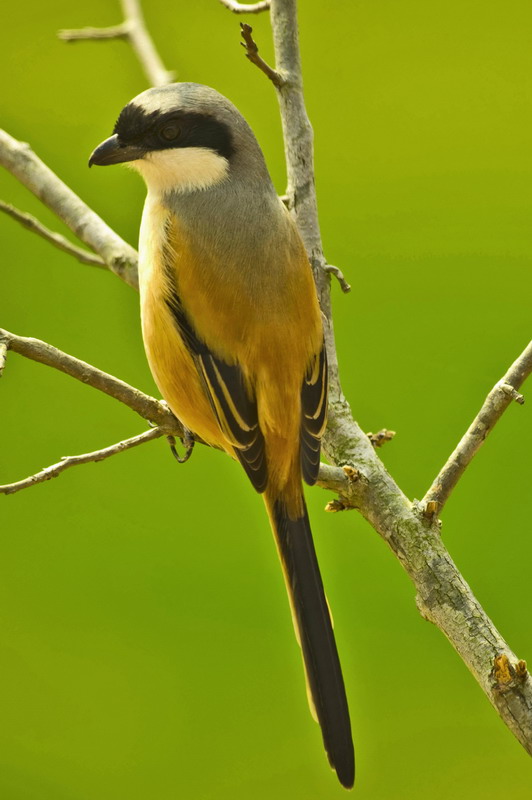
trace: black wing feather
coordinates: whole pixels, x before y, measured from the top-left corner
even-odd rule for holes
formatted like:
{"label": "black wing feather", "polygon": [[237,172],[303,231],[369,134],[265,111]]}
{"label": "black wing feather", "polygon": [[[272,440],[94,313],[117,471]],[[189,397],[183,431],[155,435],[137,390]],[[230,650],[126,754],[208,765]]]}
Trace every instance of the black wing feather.
{"label": "black wing feather", "polygon": [[301,397],[302,412],[300,434],[300,447],[302,472],[303,478],[307,484],[312,485],[316,482],[318,476],[320,460],[321,438],[325,429],[327,416],[327,393],[328,385],[327,364],[325,344],[322,349],[312,360],[307,370],[302,384]]}
{"label": "black wing feather", "polygon": [[256,490],[262,493],[266,488],[268,479],[263,435],[258,423],[257,405],[255,398],[250,398],[245,386],[241,368],[237,365],[230,365],[207,351],[197,355],[204,375],[216,416],[224,434],[234,443],[234,451]]}
{"label": "black wing feather", "polygon": [[234,453],[244,468],[254,487],[260,493],[266,489],[268,478],[263,434],[259,426],[256,399],[250,395],[246,387],[242,371],[237,364],[231,365],[213,354],[202,339],[198,337],[184,309],[170,267],[166,271],[170,289],[167,303],[182,338],[195,361],[206,391],[219,424],[224,434],[233,444]]}

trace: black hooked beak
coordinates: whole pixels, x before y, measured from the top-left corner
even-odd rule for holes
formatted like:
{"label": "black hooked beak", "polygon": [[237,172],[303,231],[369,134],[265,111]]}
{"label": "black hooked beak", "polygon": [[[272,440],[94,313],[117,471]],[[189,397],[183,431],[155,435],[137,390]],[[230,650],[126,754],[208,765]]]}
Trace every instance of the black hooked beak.
{"label": "black hooked beak", "polygon": [[89,159],[88,165],[90,168],[93,164],[102,166],[127,162],[141,159],[145,155],[146,150],[137,145],[131,144],[121,144],[117,134],[115,134],[103,142],[94,150]]}

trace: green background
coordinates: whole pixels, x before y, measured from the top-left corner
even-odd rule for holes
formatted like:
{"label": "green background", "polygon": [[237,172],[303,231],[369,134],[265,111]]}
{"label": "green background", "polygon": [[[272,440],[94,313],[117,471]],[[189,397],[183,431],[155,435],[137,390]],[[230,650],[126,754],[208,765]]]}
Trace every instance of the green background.
{"label": "green background", "polygon": [[[340,798],[343,792],[326,763],[318,729],[309,716],[298,649],[295,644],[283,584],[264,510],[236,463],[201,448],[185,467],[175,464],[163,442],[155,442],[96,465],[77,468],[55,480],[0,501],[0,797],[10,800],[118,800]],[[327,259],[343,269],[354,290],[346,297],[333,285],[335,320],[344,389],[364,430],[395,429],[398,437],[381,452],[387,466],[409,497],[421,497],[492,386],[530,339],[532,12],[529,0],[380,0],[301,2],[300,27],[307,104],[316,134],[316,174]],[[357,754],[359,800],[532,797],[531,761],[499,719],[444,637],[416,612],[413,587],[384,543],[356,512],[327,516],[322,509],[331,496],[316,488],[307,495],[323,574],[331,603],[350,701]],[[121,19],[117,2],[13,3],[0,31],[3,124],[12,135],[30,142],[38,154],[129,242],[136,245],[144,188],[137,176],[121,169],[87,171],[88,154],[111,130],[120,108],[148,84],[125,42],[65,44],[54,38],[58,28],[114,24]],[[530,407],[512,405],[457,488],[443,515],[443,537],[464,575],[519,657],[532,659]],[[1,217],[0,326],[43,339],[151,393],[156,391],[145,362],[139,330],[137,295],[110,274],[82,265]],[[114,401],[54,371],[10,354],[0,389],[2,483],[22,478],[61,456],[97,449],[145,429],[143,421]],[[165,62],[181,79],[209,83],[234,100],[258,135],[280,193],[284,190],[284,162],[275,94],[268,82],[242,55],[237,18],[213,0],[149,2],[146,18]],[[9,175],[2,173],[0,196],[33,213],[58,231],[64,227]],[[272,59],[268,16],[251,17],[262,53]]]}

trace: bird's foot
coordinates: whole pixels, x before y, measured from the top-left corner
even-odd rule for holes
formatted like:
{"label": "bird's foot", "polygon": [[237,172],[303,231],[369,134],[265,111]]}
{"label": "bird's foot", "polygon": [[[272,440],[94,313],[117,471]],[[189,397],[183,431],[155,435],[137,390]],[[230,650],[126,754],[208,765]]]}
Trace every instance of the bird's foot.
{"label": "bird's foot", "polygon": [[192,432],[183,425],[183,436],[179,437],[182,443],[185,448],[185,452],[183,456],[179,455],[176,449],[176,445],[175,436],[169,435],[166,437],[173,455],[178,462],[179,463],[185,463],[190,457],[194,448],[195,440]]}

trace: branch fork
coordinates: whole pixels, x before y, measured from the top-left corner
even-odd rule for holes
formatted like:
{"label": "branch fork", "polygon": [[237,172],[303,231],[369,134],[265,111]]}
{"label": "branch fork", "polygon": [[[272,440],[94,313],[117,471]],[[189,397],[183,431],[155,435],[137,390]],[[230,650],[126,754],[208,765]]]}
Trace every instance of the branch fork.
{"label": "branch fork", "polygon": [[117,39],[125,39],[130,43],[138,58],[147,78],[153,86],[163,86],[173,81],[174,73],[166,69],[158,53],[147,29],[140,5],[139,0],[120,0],[125,18],[123,22],[117,25],[105,28],[86,27],[82,29],[74,29],[62,30],[58,32],[58,37],[66,42],[86,41],[90,40],[97,41]]}

